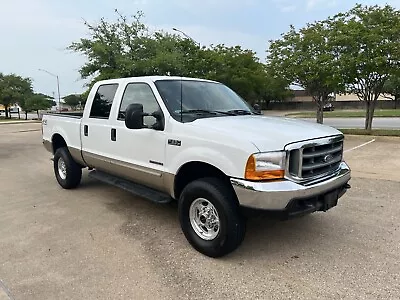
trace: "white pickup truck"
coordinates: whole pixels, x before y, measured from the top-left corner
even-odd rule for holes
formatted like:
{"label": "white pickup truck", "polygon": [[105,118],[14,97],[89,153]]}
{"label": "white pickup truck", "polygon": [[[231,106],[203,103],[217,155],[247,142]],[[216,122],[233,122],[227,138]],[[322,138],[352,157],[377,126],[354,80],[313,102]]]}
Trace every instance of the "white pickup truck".
{"label": "white pickup truck", "polygon": [[349,187],[350,169],[343,159],[343,146],[344,136],[334,128],[305,121],[276,117],[263,116],[224,84],[207,80],[165,76],[122,78],[97,82],[90,91],[83,114],[45,114],[42,120],[43,143],[45,148],[53,154],[54,170],[57,181],[65,189],[75,188],[80,184],[83,168],[90,169],[89,176],[124,189],[143,198],[160,203],[177,200],[181,227],[189,243],[200,252],[211,257],[223,256],[237,248],[244,238],[246,217],[252,216],[251,212],[265,212],[282,220],[332,208]]}

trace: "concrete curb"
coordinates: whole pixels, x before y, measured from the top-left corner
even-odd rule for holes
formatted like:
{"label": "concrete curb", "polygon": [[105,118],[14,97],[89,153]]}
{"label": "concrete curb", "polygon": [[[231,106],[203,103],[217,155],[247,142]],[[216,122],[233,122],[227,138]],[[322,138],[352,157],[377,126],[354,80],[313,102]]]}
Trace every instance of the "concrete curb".
{"label": "concrete curb", "polygon": [[8,121],[0,122],[0,127],[1,125],[14,124],[28,124],[37,123],[41,123],[41,121],[33,120],[29,121],[30,120],[26,121]]}

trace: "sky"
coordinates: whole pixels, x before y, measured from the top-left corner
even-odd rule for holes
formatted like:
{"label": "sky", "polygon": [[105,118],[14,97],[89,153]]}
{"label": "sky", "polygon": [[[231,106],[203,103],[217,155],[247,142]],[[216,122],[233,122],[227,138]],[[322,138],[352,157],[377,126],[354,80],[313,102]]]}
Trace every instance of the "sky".
{"label": "sky", "polygon": [[363,0],[240,0],[98,0],[0,0],[0,31],[1,35],[0,58],[0,71],[4,74],[14,73],[32,79],[34,91],[57,96],[57,78],[38,69],[45,70],[59,76],[61,97],[73,93],[82,93],[85,89],[84,85],[86,81],[81,79],[78,69],[85,63],[86,58],[80,54],[74,53],[65,49],[73,42],[89,35],[83,20],[94,23],[103,17],[110,22],[117,18],[113,9],[117,8],[123,15],[132,15],[141,10],[144,14],[143,22],[152,28],[172,31],[173,26],[181,30],[203,45],[218,44],[223,43],[229,46],[238,45],[256,52],[261,61],[265,61],[266,51],[270,40],[278,39],[282,33],[286,32],[291,24],[298,28],[317,20],[322,20],[337,13],[347,11],[357,3],[372,5],[376,4],[380,5],[389,4],[400,9],[400,0]]}

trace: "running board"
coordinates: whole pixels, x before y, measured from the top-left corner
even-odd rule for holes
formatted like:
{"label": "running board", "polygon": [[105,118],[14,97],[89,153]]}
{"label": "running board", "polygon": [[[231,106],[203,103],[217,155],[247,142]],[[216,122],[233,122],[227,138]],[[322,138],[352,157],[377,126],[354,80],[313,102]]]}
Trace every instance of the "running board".
{"label": "running board", "polygon": [[171,202],[172,198],[168,195],[142,185],[134,183],[130,181],[111,175],[100,171],[94,170],[88,173],[89,177],[93,178],[100,181],[122,189],[135,195],[136,196],[158,203],[163,204]]}

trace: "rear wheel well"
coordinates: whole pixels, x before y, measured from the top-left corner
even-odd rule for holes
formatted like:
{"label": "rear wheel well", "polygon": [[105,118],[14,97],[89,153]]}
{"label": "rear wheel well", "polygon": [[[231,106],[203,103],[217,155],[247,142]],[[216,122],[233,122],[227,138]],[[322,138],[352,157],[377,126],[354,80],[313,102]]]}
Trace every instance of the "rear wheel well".
{"label": "rear wheel well", "polygon": [[52,138],[53,155],[57,150],[58,149],[62,147],[67,147],[67,145],[64,139],[61,135],[57,134],[54,134]]}
{"label": "rear wheel well", "polygon": [[212,177],[217,178],[226,183],[228,187],[232,188],[230,184],[229,177],[219,169],[209,164],[202,162],[190,162],[183,165],[179,170],[175,177],[174,184],[174,198],[178,200],[182,192],[186,185],[195,180],[202,178],[208,178]]}

